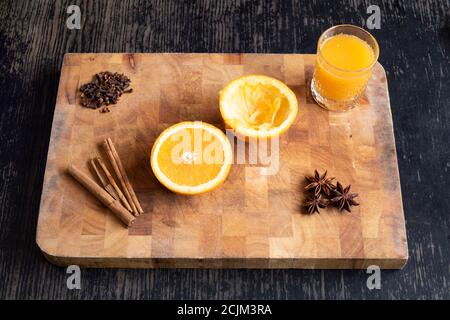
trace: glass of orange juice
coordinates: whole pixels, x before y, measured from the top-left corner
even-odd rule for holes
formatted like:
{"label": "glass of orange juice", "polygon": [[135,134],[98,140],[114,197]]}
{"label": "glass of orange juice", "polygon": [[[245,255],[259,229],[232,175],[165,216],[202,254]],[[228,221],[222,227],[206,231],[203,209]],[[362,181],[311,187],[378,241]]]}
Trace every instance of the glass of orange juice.
{"label": "glass of orange juice", "polygon": [[312,96],[318,104],[328,110],[337,111],[346,111],[351,109],[358,105],[358,101],[364,92],[372,73],[372,70],[377,61],[379,54],[379,48],[376,40],[370,33],[359,27],[351,25],[337,25],[326,30],[319,39],[314,73],[311,85]]}

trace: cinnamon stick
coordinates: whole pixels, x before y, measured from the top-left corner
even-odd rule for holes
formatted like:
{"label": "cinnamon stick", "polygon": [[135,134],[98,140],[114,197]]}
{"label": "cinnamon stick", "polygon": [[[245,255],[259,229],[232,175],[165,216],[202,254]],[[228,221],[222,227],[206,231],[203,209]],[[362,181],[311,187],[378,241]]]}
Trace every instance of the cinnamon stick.
{"label": "cinnamon stick", "polygon": [[104,187],[108,184],[104,177],[103,177],[98,169],[94,160],[94,158],[93,158],[89,161],[92,168],[96,174],[101,183]]}
{"label": "cinnamon stick", "polygon": [[121,205],[119,201],[113,198],[102,188],[94,181],[88,177],[88,176],[73,165],[70,165],[68,169],[69,174],[71,175],[82,185],[94,196],[106,206],[128,227],[132,225],[135,221],[135,217]]}
{"label": "cinnamon stick", "polygon": [[117,184],[103,161],[100,157],[97,157],[96,159],[98,163],[104,172],[107,179],[114,189],[118,195],[119,198],[125,207],[132,213],[132,209],[125,196],[122,192]]}
{"label": "cinnamon stick", "polygon": [[115,173],[123,190],[123,192],[127,200],[131,207],[132,211],[135,215],[139,215],[139,212],[136,207],[133,201],[130,193],[127,187],[124,179],[121,173],[112,151],[107,140],[105,140],[103,144],[106,153]]}
{"label": "cinnamon stick", "polygon": [[118,154],[111,139],[109,138],[104,141],[104,146],[106,150],[115,171],[123,187],[128,200],[130,203],[136,216],[144,212],[131,185],[125,170]]}
{"label": "cinnamon stick", "polygon": [[94,159],[90,159],[90,164],[92,168],[92,169],[99,180],[101,184],[108,193],[115,199],[119,199],[119,197],[118,195],[112,186],[107,180],[104,175],[99,169],[97,166],[95,159],[93,158]]}
{"label": "cinnamon stick", "polygon": [[122,163],[118,154],[111,139],[109,137],[107,140],[109,146],[118,165],[118,167],[124,179],[126,185],[134,203],[138,211],[138,214],[142,214],[144,212],[140,204],[134,191],[133,187],[132,187]]}

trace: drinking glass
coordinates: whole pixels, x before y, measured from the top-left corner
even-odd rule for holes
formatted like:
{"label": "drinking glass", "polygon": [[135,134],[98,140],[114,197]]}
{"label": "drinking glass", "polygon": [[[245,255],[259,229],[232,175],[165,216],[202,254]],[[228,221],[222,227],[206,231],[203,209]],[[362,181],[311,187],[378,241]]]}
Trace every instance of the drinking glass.
{"label": "drinking glass", "polygon": [[318,42],[316,59],[314,73],[311,83],[311,93],[316,102],[322,107],[328,110],[335,111],[347,111],[357,106],[360,98],[363,94],[365,90],[372,73],[373,68],[377,61],[379,54],[379,47],[375,38],[367,31],[359,27],[352,25],[337,25],[326,30],[320,37]]}

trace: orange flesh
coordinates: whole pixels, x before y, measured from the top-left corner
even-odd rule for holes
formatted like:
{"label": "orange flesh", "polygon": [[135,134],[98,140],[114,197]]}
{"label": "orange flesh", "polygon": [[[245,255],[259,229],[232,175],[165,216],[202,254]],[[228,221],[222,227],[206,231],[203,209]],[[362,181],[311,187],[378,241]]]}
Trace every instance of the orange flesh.
{"label": "orange flesh", "polygon": [[230,124],[234,127],[240,126],[257,130],[266,130],[280,126],[289,114],[289,102],[285,95],[281,93],[279,89],[271,85],[256,83],[247,83],[238,89],[228,98],[233,109],[234,118],[230,120],[234,123]]}
{"label": "orange flesh", "polygon": [[176,133],[162,142],[158,155],[157,162],[161,172],[173,181],[180,185],[195,186],[208,182],[218,175],[222,167],[224,160],[223,149],[219,140],[208,132],[202,129],[198,129],[186,128]]}

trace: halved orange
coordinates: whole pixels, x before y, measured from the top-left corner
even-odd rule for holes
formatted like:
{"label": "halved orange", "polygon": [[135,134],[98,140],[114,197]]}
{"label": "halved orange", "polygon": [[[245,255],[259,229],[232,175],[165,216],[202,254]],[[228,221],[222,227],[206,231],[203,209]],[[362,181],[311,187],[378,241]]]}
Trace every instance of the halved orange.
{"label": "halved orange", "polygon": [[266,138],[278,136],[287,130],[291,126],[295,119],[298,112],[298,102],[296,96],[289,87],[282,82],[274,78],[261,75],[247,75],[236,79],[230,82],[220,93],[220,112],[227,127],[232,128],[238,136],[245,136],[259,138]]}
{"label": "halved orange", "polygon": [[197,121],[195,122],[182,122],[174,125],[163,131],[154,143],[151,153],[151,166],[154,173],[158,180],[166,187],[175,192],[183,194],[197,194],[209,191],[221,184],[228,176],[232,161],[232,148],[228,139],[221,130],[207,123]]}

